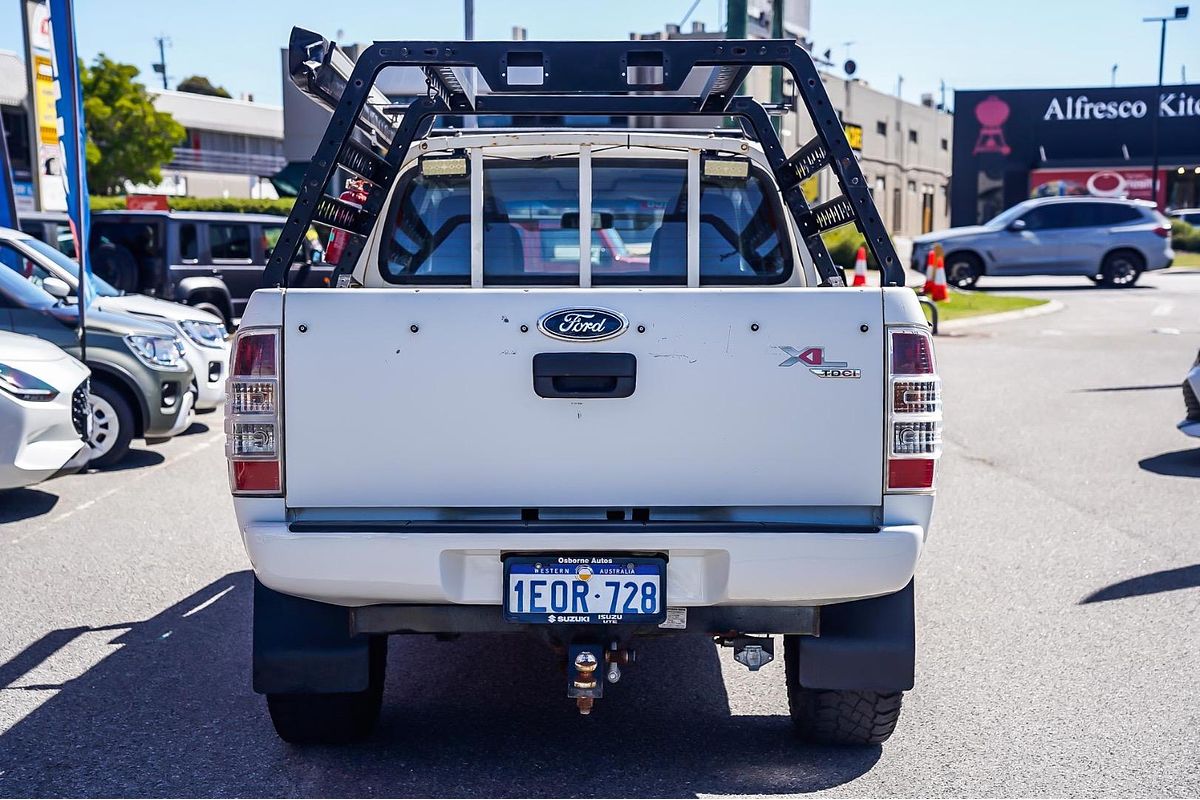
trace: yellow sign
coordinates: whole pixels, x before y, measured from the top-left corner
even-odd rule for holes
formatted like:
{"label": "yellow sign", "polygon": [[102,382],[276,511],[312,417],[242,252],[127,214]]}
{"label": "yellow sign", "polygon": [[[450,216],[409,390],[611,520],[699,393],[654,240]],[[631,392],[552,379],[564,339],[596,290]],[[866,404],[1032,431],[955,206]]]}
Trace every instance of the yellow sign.
{"label": "yellow sign", "polygon": [[56,97],[57,93],[51,60],[42,56],[35,56],[35,93],[34,100],[39,144],[57,144],[59,139],[57,125]]}
{"label": "yellow sign", "polygon": [[863,130],[860,125],[849,123],[844,123],[843,127],[851,149],[857,152],[861,152],[863,148]]}
{"label": "yellow sign", "polygon": [[811,205],[817,201],[819,194],[818,176],[814,175],[801,183],[801,188],[806,201]]}

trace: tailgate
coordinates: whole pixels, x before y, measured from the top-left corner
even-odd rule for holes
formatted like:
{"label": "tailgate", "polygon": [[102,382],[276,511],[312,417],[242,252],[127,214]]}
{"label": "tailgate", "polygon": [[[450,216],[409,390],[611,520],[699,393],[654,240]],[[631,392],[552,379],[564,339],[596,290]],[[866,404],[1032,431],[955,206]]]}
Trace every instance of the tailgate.
{"label": "tailgate", "polygon": [[[283,381],[287,504],[292,507],[580,507],[880,504],[883,471],[884,349],[881,294],[875,289],[583,289],[392,289],[288,290],[284,307]],[[635,389],[626,397],[542,397],[534,390],[534,357],[546,353],[631,354],[636,362]],[[628,319],[628,330],[604,342],[560,341],[538,331],[541,316],[571,307],[611,309]],[[582,364],[623,371],[630,359],[541,359],[542,369]],[[821,377],[812,371],[820,363],[843,363],[833,373],[860,370],[860,377]],[[566,391],[590,386],[565,381]]]}

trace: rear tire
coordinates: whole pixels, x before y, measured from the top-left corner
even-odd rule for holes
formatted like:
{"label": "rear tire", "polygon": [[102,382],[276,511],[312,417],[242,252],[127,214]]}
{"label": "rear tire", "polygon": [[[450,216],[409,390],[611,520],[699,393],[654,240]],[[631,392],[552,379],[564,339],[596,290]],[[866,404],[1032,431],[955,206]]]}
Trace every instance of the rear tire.
{"label": "rear tire", "polygon": [[811,743],[860,746],[880,744],[888,740],[894,731],[900,715],[903,692],[884,693],[861,690],[834,690],[803,687],[799,683],[799,652],[796,646],[788,646],[785,639],[785,669],[790,715],[799,737]]}
{"label": "rear tire", "polygon": [[89,397],[93,415],[92,436],[87,443],[93,454],[89,461],[89,467],[101,468],[108,467],[122,460],[128,452],[133,435],[135,424],[133,410],[123,394],[107,383],[93,380]]}
{"label": "rear tire", "polygon": [[955,253],[950,256],[946,263],[947,284],[952,287],[960,289],[971,289],[976,285],[984,270],[982,262],[978,257],[970,253]]}
{"label": "rear tire", "polygon": [[1135,252],[1127,250],[1119,250],[1107,255],[1102,262],[1100,284],[1106,287],[1117,288],[1127,288],[1135,285],[1145,265],[1140,255]]}
{"label": "rear tire", "polygon": [[344,744],[362,740],[371,734],[377,724],[381,708],[386,667],[386,637],[376,637],[370,643],[369,687],[361,692],[334,693],[266,694],[269,713],[276,732],[284,741],[298,745],[329,745]]}

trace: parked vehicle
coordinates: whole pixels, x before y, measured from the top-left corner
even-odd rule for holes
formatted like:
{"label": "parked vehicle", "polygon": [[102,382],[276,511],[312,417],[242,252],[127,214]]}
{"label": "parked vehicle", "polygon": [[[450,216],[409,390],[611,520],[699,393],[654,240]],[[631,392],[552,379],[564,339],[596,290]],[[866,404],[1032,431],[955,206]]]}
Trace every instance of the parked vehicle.
{"label": "parked vehicle", "polygon": [[19,227],[21,232],[52,246],[71,258],[76,258],[74,242],[67,214],[63,212],[43,211],[41,212],[21,212],[19,216]]}
{"label": "parked vehicle", "polygon": [[[260,287],[266,260],[281,232],[286,218],[271,215],[205,212],[109,211],[92,214],[89,252],[94,272],[116,288],[195,306],[223,319],[229,328],[242,313],[251,292]],[[302,250],[294,283],[298,286],[320,286],[329,277],[330,268],[312,259],[320,253],[310,247]]]}
{"label": "parked vehicle", "polygon": [[[123,293],[99,277],[94,277],[97,309],[150,318],[172,326],[184,346],[184,356],[194,375],[192,386],[197,410],[212,410],[224,401],[224,381],[227,376],[228,346],[223,320],[200,309],[143,295]],[[58,278],[70,288],[69,302],[74,302],[78,291],[78,264],[60,251],[35,238],[10,229],[0,228],[0,242],[7,242],[26,257],[22,266],[28,271],[25,277],[40,287],[47,277]]]}
{"label": "parked vehicle", "polygon": [[16,488],[37,483],[60,473],[71,473],[86,464],[90,454],[86,442],[90,420],[88,400],[89,368],[52,344],[33,337],[0,331],[0,489]]}
{"label": "parked vehicle", "polygon": [[1191,225],[1200,227],[1200,208],[1184,208],[1182,209],[1176,209],[1168,212],[1168,217],[1172,219],[1178,219]]}
{"label": "parked vehicle", "polygon": [[942,244],[948,284],[961,288],[972,288],[982,276],[1079,275],[1105,286],[1132,287],[1143,272],[1168,268],[1175,256],[1171,246],[1169,221],[1149,202],[1087,197],[1053,197],[1029,199],[1008,209],[984,225],[955,228],[922,235],[913,240],[912,269],[923,272],[929,250],[936,244]]}
{"label": "parked vehicle", "polygon": [[[337,110],[313,160],[329,172],[306,182],[267,273],[268,286],[287,286],[288,256],[311,221],[338,225],[348,253],[332,289],[261,289],[252,296],[235,339],[226,410],[230,483],[239,526],[254,569],[253,675],[279,735],[292,742],[346,741],[368,734],[380,713],[388,634],[524,633],[551,644],[563,662],[567,694],[584,715],[633,661],[640,636],[675,634],[714,637],[751,671],[774,659],[774,635],[782,634],[791,714],[801,735],[818,741],[873,744],[889,738],[914,675],[913,575],[930,521],[941,438],[940,386],[929,329],[837,119],[818,121],[818,136],[789,161],[764,108],[736,91],[750,64],[784,63],[811,109],[830,104],[815,66],[798,44],[723,41],[444,43],[456,64],[474,65],[492,89],[488,107],[539,113],[733,114],[746,123],[739,138],[687,131],[519,130],[420,137],[432,115],[474,106],[436,47],[384,41],[364,49],[353,76],[370,78],[391,64],[426,65],[431,94],[392,120],[367,101],[372,84],[339,71],[346,58],[315,33],[294,29],[288,61],[297,87]],[[818,233],[850,222],[860,225],[884,274],[882,287],[847,288]],[[593,246],[615,211],[632,205],[655,215],[647,263],[605,258]],[[617,65],[655,63],[676,89],[697,68],[696,95],[644,95]],[[319,192],[344,168],[369,177],[375,195],[357,211]],[[810,174],[829,166],[846,196],[808,211],[799,164]],[[523,209],[538,209],[538,240],[558,228],[556,247],[529,248]],[[369,129],[392,149],[366,151],[352,132]],[[693,665],[677,663],[672,680],[687,685]],[[535,55],[556,69],[527,66]]]}
{"label": "parked vehicle", "polygon": [[1198,353],[1196,360],[1183,382],[1182,389],[1185,408],[1185,418],[1178,424],[1178,428],[1187,435],[1200,438],[1200,394],[1200,353]]}
{"label": "parked vehicle", "polygon": [[[124,457],[134,436],[143,437],[150,443],[165,440],[184,430],[191,422],[194,396],[190,387],[194,376],[183,357],[183,344],[170,327],[148,319],[91,309],[86,313],[87,349],[85,363],[92,371],[89,400],[94,415],[90,440],[92,466],[109,466]],[[78,306],[62,302],[71,293],[68,286],[56,278],[46,278],[40,288],[23,278],[28,257],[10,242],[0,242],[0,328],[45,339],[78,359],[80,355]]]}

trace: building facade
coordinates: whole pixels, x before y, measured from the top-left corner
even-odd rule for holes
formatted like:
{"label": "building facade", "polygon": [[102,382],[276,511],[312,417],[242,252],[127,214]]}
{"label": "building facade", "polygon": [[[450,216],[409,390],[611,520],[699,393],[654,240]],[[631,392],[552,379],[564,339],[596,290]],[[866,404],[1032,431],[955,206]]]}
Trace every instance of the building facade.
{"label": "building facade", "polygon": [[[1035,195],[1091,195],[1153,200],[1163,209],[1200,206],[1200,85],[1147,86],[1059,89],[956,91],[951,219],[955,226],[981,223],[1014,204]],[[1157,197],[1153,170],[1156,141],[1158,154]]]}

